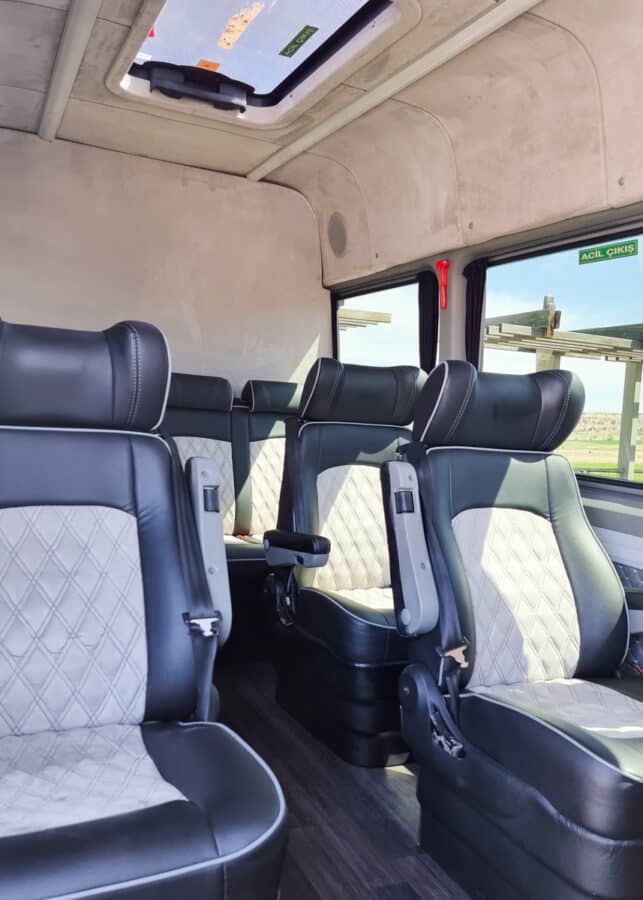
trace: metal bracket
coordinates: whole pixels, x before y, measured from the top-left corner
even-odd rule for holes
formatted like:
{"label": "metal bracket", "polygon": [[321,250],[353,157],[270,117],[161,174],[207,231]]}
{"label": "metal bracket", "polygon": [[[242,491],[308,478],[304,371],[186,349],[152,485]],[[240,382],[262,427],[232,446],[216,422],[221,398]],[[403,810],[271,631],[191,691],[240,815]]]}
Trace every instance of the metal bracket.
{"label": "metal bracket", "polygon": [[208,638],[213,637],[218,637],[219,631],[219,626],[223,616],[218,612],[214,612],[213,616],[201,617],[193,617],[188,613],[184,613],[183,618],[186,625],[191,633],[196,633]]}

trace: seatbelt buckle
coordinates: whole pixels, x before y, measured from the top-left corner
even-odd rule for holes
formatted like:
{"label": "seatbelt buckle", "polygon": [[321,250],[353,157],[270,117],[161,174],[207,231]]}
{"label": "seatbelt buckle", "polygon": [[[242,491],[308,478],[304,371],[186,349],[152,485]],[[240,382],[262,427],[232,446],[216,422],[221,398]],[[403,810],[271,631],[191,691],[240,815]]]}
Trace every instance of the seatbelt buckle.
{"label": "seatbelt buckle", "polygon": [[447,650],[441,647],[436,648],[437,652],[440,657],[440,663],[438,679],[438,683],[440,687],[444,686],[446,677],[452,672],[469,668],[469,662],[467,659],[467,654],[469,647],[469,643],[467,639],[463,637],[463,643]]}
{"label": "seatbelt buckle", "polygon": [[204,637],[209,638],[216,638],[219,634],[219,627],[222,620],[222,614],[216,611],[212,615],[203,617],[192,617],[190,613],[183,613],[183,619],[191,634],[199,634]]}

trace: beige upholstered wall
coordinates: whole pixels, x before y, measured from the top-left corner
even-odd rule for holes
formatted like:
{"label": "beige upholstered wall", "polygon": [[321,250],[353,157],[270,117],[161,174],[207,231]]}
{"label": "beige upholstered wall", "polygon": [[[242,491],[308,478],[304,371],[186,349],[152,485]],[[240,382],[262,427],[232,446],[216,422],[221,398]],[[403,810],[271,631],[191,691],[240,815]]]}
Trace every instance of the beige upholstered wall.
{"label": "beige upholstered wall", "polygon": [[32,135],[0,130],[0,225],[1,317],[12,321],[98,329],[126,317],[147,319],[163,327],[171,344],[175,370],[226,375],[238,389],[248,377],[302,378],[317,355],[330,352],[330,305],[327,291],[322,288],[318,230],[313,212],[305,199],[291,189],[59,141],[49,145]]}

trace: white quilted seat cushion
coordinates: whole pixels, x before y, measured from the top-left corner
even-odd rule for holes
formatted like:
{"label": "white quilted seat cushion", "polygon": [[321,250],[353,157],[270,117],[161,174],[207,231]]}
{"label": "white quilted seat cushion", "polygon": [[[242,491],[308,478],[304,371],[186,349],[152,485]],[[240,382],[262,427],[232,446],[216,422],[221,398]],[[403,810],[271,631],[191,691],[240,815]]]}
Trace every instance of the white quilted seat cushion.
{"label": "white quilted seat cushion", "polygon": [[361,589],[337,591],[337,595],[346,599],[367,609],[385,612],[390,612],[394,610],[394,606],[393,593],[391,588],[373,588],[369,589]]}
{"label": "white quilted seat cushion", "polygon": [[36,506],[0,509],[0,736],[114,724],[138,724],[144,717],[147,680],[147,649],[144,600],[137,522],[135,517],[121,510],[99,506]]}
{"label": "white quilted seat cushion", "polygon": [[643,703],[608,687],[577,679],[556,679],[549,681],[476,688],[475,692],[498,702],[512,704],[531,710],[538,715],[560,719],[598,736],[609,738],[643,738]]}
{"label": "white quilted seat cushion", "polygon": [[57,828],[123,814],[186,798],[163,778],[146,750],[139,726],[111,726],[55,732],[49,731],[31,735],[0,737],[0,837]]}
{"label": "white quilted seat cushion", "polygon": [[551,523],[543,517],[525,510],[506,508],[478,508],[463,511],[454,517],[452,525],[469,585],[475,625],[476,651],[470,686],[506,684],[528,681],[546,681],[557,678],[571,678],[579,662],[580,637],[577,611],[572,589]]}
{"label": "white quilted seat cushion", "polygon": [[219,487],[219,498],[224,534],[233,534],[235,529],[235,497],[232,447],[231,442],[196,436],[175,436],[174,438],[182,464],[184,468],[189,459],[195,457],[210,459],[217,465],[221,479]]}
{"label": "white quilted seat cushion", "polygon": [[349,464],[324,470],[317,477],[317,488],[319,523],[319,533],[330,539],[331,549],[328,564],[315,572],[314,585],[317,589],[335,592],[350,591],[365,591],[391,587],[387,537],[379,468],[375,466]]}
{"label": "white quilted seat cushion", "polygon": [[251,535],[259,538],[265,531],[276,528],[278,516],[279,500],[283,475],[285,450],[285,438],[280,437],[250,442],[250,479],[252,496]]}

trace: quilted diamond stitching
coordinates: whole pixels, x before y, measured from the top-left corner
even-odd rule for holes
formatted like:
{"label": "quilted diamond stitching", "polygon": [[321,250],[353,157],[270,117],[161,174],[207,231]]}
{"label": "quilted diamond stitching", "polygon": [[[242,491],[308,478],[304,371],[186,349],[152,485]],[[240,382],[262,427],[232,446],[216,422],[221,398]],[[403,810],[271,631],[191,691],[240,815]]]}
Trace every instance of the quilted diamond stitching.
{"label": "quilted diamond stitching", "polygon": [[478,688],[475,693],[481,693],[531,709],[542,715],[561,719],[599,736],[623,739],[643,737],[643,703],[605,686],[576,679],[555,679],[550,681]]}
{"label": "quilted diamond stitching", "polygon": [[136,519],[124,511],[105,507],[48,506],[0,509],[0,735],[31,733],[48,729],[59,730],[106,724],[140,722],[144,715],[147,674],[147,654],[143,590]]}
{"label": "quilted diamond stitching", "polygon": [[66,826],[139,810],[164,803],[186,799],[174,787],[164,780],[146,750],[138,727],[129,725],[112,725],[95,728],[57,732],[47,731],[36,734],[0,737],[0,833],[2,837]]}
{"label": "quilted diamond stitching", "polygon": [[219,490],[219,496],[220,506],[223,523],[224,534],[233,534],[235,529],[235,498],[232,447],[231,442],[196,436],[175,436],[174,438],[183,467],[191,457],[200,457],[210,459],[218,466],[221,479]]}
{"label": "quilted diamond stitching", "polygon": [[476,645],[475,661],[470,686],[502,684],[572,677],[578,664],[580,641],[578,618],[572,590],[551,524],[544,518],[528,511],[502,508],[467,509],[456,516],[452,524],[469,584],[474,614]]}
{"label": "quilted diamond stitching", "polygon": [[275,528],[277,522],[280,493],[284,466],[285,438],[270,438],[265,440],[252,442],[250,446],[250,475],[252,495],[252,521],[251,534],[259,536],[267,530]]}
{"label": "quilted diamond stitching", "polygon": [[320,473],[317,479],[317,487],[320,533],[331,540],[331,551],[327,565],[315,572],[314,586],[321,590],[335,591],[391,587],[387,540],[379,468],[372,466],[351,464],[327,469]]}

